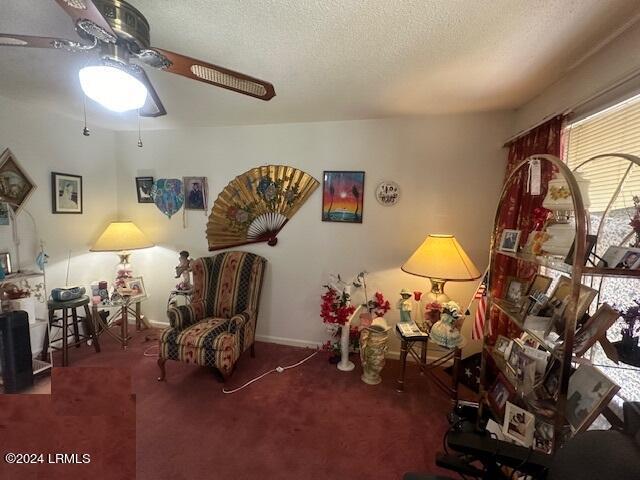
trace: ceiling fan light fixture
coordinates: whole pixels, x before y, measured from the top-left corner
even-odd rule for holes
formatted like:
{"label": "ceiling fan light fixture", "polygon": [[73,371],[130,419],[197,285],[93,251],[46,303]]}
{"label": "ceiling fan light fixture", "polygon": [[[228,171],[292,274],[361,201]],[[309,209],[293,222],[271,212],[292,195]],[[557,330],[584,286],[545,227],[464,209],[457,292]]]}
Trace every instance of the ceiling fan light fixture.
{"label": "ceiling fan light fixture", "polygon": [[110,110],[117,112],[123,112],[143,108],[147,97],[147,88],[142,82],[129,73],[120,68],[107,65],[94,65],[82,68],[79,72],[79,78],[82,89],[86,96]]}

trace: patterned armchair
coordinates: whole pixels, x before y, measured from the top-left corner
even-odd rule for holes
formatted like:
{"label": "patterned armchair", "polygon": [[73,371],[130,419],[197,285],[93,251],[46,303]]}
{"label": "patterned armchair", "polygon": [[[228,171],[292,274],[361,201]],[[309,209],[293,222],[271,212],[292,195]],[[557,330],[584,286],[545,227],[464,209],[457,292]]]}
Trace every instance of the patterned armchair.
{"label": "patterned armchair", "polygon": [[171,327],[163,331],[159,341],[160,352],[158,362],[161,372],[159,381],[165,380],[165,363],[168,359],[217,368],[225,380],[230,376],[238,359],[243,352],[249,349],[254,358],[254,342],[259,302],[266,261],[263,257],[250,253],[238,251],[229,251],[209,257],[203,257],[194,261],[192,265],[194,289],[190,305],[169,308],[168,313]]}

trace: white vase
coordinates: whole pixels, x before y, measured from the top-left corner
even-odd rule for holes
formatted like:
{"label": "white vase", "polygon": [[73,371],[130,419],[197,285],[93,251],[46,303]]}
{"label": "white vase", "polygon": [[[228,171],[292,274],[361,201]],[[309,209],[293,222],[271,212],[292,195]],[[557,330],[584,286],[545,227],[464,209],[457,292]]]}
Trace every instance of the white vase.
{"label": "white vase", "polygon": [[35,309],[36,305],[35,298],[33,297],[24,297],[26,298],[14,299],[9,301],[10,309],[12,311],[23,311],[27,312],[29,324],[36,324],[36,313]]}
{"label": "white vase", "polygon": [[387,351],[387,341],[390,328],[384,319],[380,317],[375,319],[372,325],[362,330],[360,338],[360,353],[363,372],[360,379],[365,383],[371,385],[378,385],[382,380],[380,374],[385,364],[385,355]]}
{"label": "white vase", "polygon": [[338,370],[345,371],[352,371],[355,367],[354,363],[349,360],[349,339],[350,323],[348,320],[341,328],[341,336],[340,340],[341,354],[341,359],[337,366]]}

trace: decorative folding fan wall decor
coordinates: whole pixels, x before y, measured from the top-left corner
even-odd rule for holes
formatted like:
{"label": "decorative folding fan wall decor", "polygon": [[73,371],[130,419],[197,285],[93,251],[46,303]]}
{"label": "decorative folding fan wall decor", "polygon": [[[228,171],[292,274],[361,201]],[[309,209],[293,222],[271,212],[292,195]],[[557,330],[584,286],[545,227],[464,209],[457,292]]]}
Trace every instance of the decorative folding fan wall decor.
{"label": "decorative folding fan wall decor", "polygon": [[279,165],[269,165],[251,169],[233,180],[224,188],[215,201],[207,225],[207,237],[210,251],[218,250],[251,243],[266,242],[273,247],[277,242],[277,235],[287,222],[299,209],[319,185],[317,180],[305,172],[292,167]]}

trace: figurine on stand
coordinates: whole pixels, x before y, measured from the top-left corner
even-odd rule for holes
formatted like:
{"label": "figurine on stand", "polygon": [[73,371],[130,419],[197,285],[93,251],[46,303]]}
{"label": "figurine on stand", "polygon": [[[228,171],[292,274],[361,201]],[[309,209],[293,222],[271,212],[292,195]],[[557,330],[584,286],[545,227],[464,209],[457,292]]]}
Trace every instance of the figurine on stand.
{"label": "figurine on stand", "polygon": [[398,301],[397,306],[398,310],[400,310],[400,321],[407,323],[411,322],[411,314],[413,307],[413,302],[411,299],[412,293],[406,289],[402,289],[401,293],[400,291],[401,299]]}
{"label": "figurine on stand", "polygon": [[182,278],[181,282],[176,285],[176,290],[181,291],[189,291],[192,289],[191,278],[191,265],[192,259],[189,258],[189,252],[184,250],[180,252],[179,265],[175,267],[176,274],[175,278]]}
{"label": "figurine on stand", "polygon": [[442,311],[440,315],[440,320],[435,323],[431,329],[430,334],[430,338],[436,343],[447,348],[456,348],[460,346],[464,343],[464,339],[460,333],[460,329],[464,320],[464,316],[459,305],[455,301],[450,301],[442,305]]}

